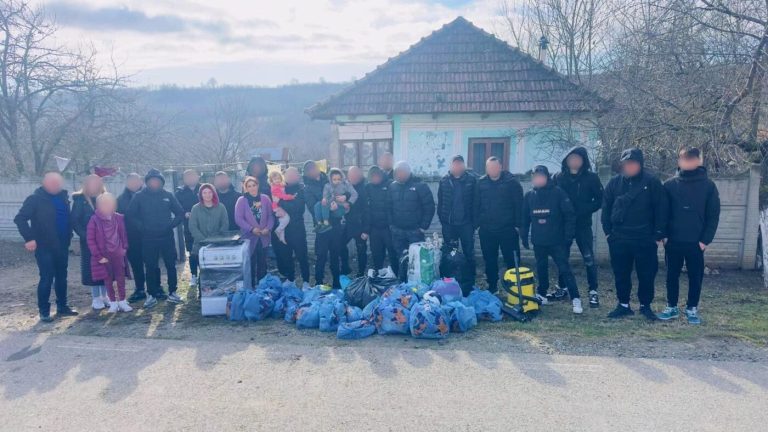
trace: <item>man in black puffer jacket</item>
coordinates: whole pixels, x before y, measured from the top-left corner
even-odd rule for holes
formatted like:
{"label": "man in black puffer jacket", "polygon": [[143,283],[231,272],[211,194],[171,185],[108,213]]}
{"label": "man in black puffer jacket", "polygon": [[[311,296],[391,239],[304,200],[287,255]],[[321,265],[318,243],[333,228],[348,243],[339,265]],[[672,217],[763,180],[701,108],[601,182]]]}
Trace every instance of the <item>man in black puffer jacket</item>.
{"label": "man in black puffer jacket", "polygon": [[701,164],[701,154],[698,148],[689,148],[680,150],[678,164],[679,168],[676,175],[664,183],[664,188],[668,194],[670,209],[668,232],[668,239],[665,247],[667,267],[667,296],[668,306],[658,317],[664,321],[678,318],[679,280],[683,264],[687,269],[689,284],[687,303],[685,312],[688,322],[695,325],[701,322],[698,312],[698,308],[704,273],[704,251],[714,238],[719,223],[720,211],[720,202],[719,193],[714,182],[708,178],[707,171]]}
{"label": "man in black puffer jacket", "polygon": [[345,236],[344,245],[341,249],[342,274],[350,274],[349,257],[347,246],[350,240],[354,240],[358,265],[357,277],[363,276],[367,267],[368,234],[364,232],[364,227],[367,226],[368,200],[366,194],[366,182],[362,171],[359,167],[353,166],[348,169],[347,178],[349,182],[354,188],[358,195],[358,199],[351,206],[349,211],[346,215]]}
{"label": "man in black puffer jacket", "polygon": [[445,244],[451,247],[458,247],[460,242],[464,257],[468,260],[466,268],[471,273],[465,276],[474,281],[475,277],[474,242],[475,227],[474,218],[475,199],[477,179],[473,173],[467,172],[463,156],[457,155],[452,160],[450,172],[441,179],[438,188],[438,217],[441,223],[443,236]]}
{"label": "man in black puffer jacket", "polygon": [[523,198],[523,190],[521,185],[510,172],[503,170],[501,160],[495,157],[490,157],[486,163],[486,175],[480,178],[477,183],[474,223],[479,227],[479,236],[483,258],[485,263],[488,290],[494,293],[498,290],[499,270],[498,266],[499,250],[500,248],[507,268],[514,266],[514,254],[519,253],[519,236],[518,231],[521,226],[521,222]]}
{"label": "man in black puffer jacket", "polygon": [[[594,308],[599,307],[597,267],[594,255],[594,237],[592,229],[592,215],[601,208],[603,197],[603,187],[597,174],[592,172],[590,160],[586,148],[577,145],[568,151],[562,161],[561,171],[553,177],[554,184],[567,193],[576,212],[575,240],[581,254],[586,271],[589,288],[589,299],[590,307]],[[566,287],[566,282],[561,274],[559,280],[559,287]],[[570,255],[571,241],[566,246],[566,250]]]}
{"label": "man in black puffer jacket", "polygon": [[389,256],[389,264],[396,272],[398,264],[396,251],[393,246],[390,228],[391,222],[391,199],[389,189],[391,183],[386,178],[385,174],[378,166],[370,167],[368,176],[369,180],[366,186],[367,212],[366,226],[363,231],[369,238],[374,269],[378,270],[384,268],[384,257]]}
{"label": "man in black puffer jacket", "polygon": [[412,175],[410,165],[404,161],[399,161],[395,167],[395,180],[389,187],[391,203],[391,229],[393,245],[398,256],[398,263],[403,253],[407,250],[410,244],[425,241],[424,233],[430,226],[435,213],[435,203],[432,193],[427,184]]}
{"label": "man in black puffer jacket", "polygon": [[[142,249],[141,233],[137,231],[134,224],[126,218],[126,228],[128,243],[128,248],[126,256],[129,262],[133,275],[135,288],[133,294],[129,297],[128,301],[132,303],[144,300],[146,298],[145,285],[145,273]],[[141,176],[136,173],[130,173],[126,178],[126,186],[123,192],[117,199],[118,208],[117,212],[126,216],[131,201],[137,192],[141,190],[143,183]]]}
{"label": "man in black puffer jacket", "polygon": [[241,194],[235,190],[231,182],[230,175],[223,171],[218,171],[214,177],[214,185],[216,189],[220,203],[226,208],[228,215],[229,227],[229,231],[240,231],[235,221],[235,205]]}
{"label": "man in black puffer jacket", "polygon": [[575,234],[576,214],[570,199],[564,191],[552,183],[547,166],[539,165],[533,168],[532,183],[534,188],[525,194],[523,207],[521,237],[523,245],[526,249],[530,249],[528,237],[529,233],[534,247],[536,263],[538,284],[537,295],[543,304],[547,303],[547,295],[549,288],[549,275],[548,271],[549,257],[553,259],[559,274],[565,281],[573,306],[573,312],[579,314],[583,312],[580,297],[575,278],[569,265],[566,244],[570,245]]}
{"label": "man in black puffer jacket", "polygon": [[304,287],[309,289],[309,272],[308,255],[307,234],[304,220],[305,206],[305,195],[304,186],[300,181],[300,175],[297,168],[289,167],[284,173],[286,194],[293,195],[294,199],[281,201],[280,204],[283,209],[291,218],[285,230],[285,243],[275,241],[274,246],[280,273],[290,281],[296,281],[295,263],[298,261]]}
{"label": "man in black puffer jacket", "polygon": [[607,317],[618,318],[635,314],[629,306],[632,283],[631,277],[633,269],[637,271],[640,313],[651,321],[657,319],[650,306],[654,297],[654,285],[658,267],[657,250],[665,238],[668,220],[668,202],[666,193],[659,179],[645,170],[642,151],[636,148],[624,150],[620,159],[622,172],[611,179],[605,189],[601,218],[603,229],[607,237],[611,262],[615,280],[618,301],[618,305]]}
{"label": "man in black puffer jacket", "polygon": [[188,169],[183,172],[182,185],[176,188],[175,192],[175,196],[181,205],[185,213],[183,224],[183,232],[186,249],[189,254],[189,265],[191,277],[190,284],[196,286],[198,273],[199,257],[192,253],[194,240],[189,229],[189,219],[191,215],[192,207],[199,202],[198,194],[200,186],[200,176],[198,172],[192,169]]}
{"label": "man in black puffer jacket", "polygon": [[[316,233],[315,240],[315,252],[316,256],[315,271],[315,285],[324,284],[325,267],[330,257],[330,268],[333,280],[332,284],[334,288],[339,287],[341,249],[343,245],[344,235],[344,229],[343,218],[334,217],[334,212],[331,212],[330,224],[331,230]],[[312,216],[315,225],[318,225],[315,216],[315,205],[323,199],[323,187],[329,182],[326,174],[321,172],[314,161],[308,161],[304,164],[303,171],[304,193],[306,206]]]}

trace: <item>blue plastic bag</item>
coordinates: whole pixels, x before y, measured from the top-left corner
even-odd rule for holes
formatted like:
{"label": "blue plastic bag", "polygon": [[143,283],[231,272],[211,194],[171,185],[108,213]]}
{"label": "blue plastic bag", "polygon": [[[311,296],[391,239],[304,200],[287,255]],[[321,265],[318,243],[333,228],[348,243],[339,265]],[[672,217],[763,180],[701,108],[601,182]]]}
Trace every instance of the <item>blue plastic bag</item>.
{"label": "blue plastic bag", "polygon": [[362,311],[362,315],[363,319],[373,322],[375,317],[375,312],[381,302],[381,298],[377,297],[367,304]]}
{"label": "blue plastic bag", "polygon": [[454,278],[445,278],[437,280],[432,283],[431,288],[433,290],[441,296],[445,302],[457,301],[461,301],[463,296],[459,283]]}
{"label": "blue plastic bag", "polygon": [[376,309],[374,315],[374,320],[379,334],[409,334],[410,330],[409,325],[410,310],[406,308],[397,302],[382,302]]}
{"label": "blue plastic bag", "polygon": [[237,291],[233,294],[230,302],[229,311],[229,319],[232,321],[241,321],[245,319],[244,306],[246,298],[246,291],[241,289]]}
{"label": "blue plastic bag", "polygon": [[345,319],[345,304],[339,300],[332,300],[330,301],[326,301],[320,304],[319,311],[319,330],[325,332],[336,332],[340,323]]}
{"label": "blue plastic bag", "polygon": [[352,279],[348,277],[350,276],[345,275],[341,275],[339,279],[339,282],[342,290],[345,290],[348,285],[352,282]]}
{"label": "blue plastic bag", "polygon": [[301,329],[313,328],[316,329],[319,327],[319,314],[320,302],[316,301],[309,303],[305,303],[299,306],[296,312],[295,319],[297,327]]}
{"label": "blue plastic bag", "polygon": [[268,274],[259,281],[257,286],[257,290],[264,290],[270,292],[275,298],[281,294],[282,288],[282,283],[278,277],[272,274]]}
{"label": "blue plastic bag", "polygon": [[427,301],[422,301],[415,305],[411,311],[409,320],[411,335],[416,338],[433,339],[441,339],[447,336],[449,332],[449,324],[443,311],[439,306]]}
{"label": "blue plastic bag", "polygon": [[259,290],[247,292],[244,304],[244,315],[247,320],[256,321],[266,319],[272,312],[275,303],[270,293],[264,290],[259,289]]}
{"label": "blue plastic bag", "polygon": [[282,294],[275,302],[272,314],[272,318],[280,319],[285,317],[288,307],[292,305],[297,307],[303,300],[303,291],[296,286],[294,282],[287,282],[283,285]]}
{"label": "blue plastic bag", "polygon": [[361,320],[363,317],[363,310],[358,307],[345,304],[344,318],[343,322],[352,322]]}
{"label": "blue plastic bag", "polygon": [[488,291],[475,288],[464,301],[465,305],[474,307],[478,321],[484,320],[487,321],[500,321],[502,318],[502,303],[500,299]]}
{"label": "blue plastic bag", "polygon": [[364,320],[351,321],[353,322],[342,323],[338,326],[337,335],[338,339],[354,340],[368,337],[372,335],[376,332],[376,326],[370,321]]}
{"label": "blue plastic bag", "polygon": [[396,303],[406,308],[406,309],[410,309],[418,302],[418,298],[414,292],[410,290],[404,290],[397,288],[390,288],[382,294],[381,299],[382,304],[392,303]]}
{"label": "blue plastic bag", "polygon": [[459,333],[468,331],[477,325],[477,317],[473,307],[464,305],[462,302],[454,301],[455,302],[450,302],[443,306],[443,311],[448,318],[450,331]]}

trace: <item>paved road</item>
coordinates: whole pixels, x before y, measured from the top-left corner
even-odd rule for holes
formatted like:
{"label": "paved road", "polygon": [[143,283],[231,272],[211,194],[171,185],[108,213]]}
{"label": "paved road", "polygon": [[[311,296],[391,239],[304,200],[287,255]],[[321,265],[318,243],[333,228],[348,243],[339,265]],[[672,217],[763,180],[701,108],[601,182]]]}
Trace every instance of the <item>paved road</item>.
{"label": "paved road", "polygon": [[295,345],[60,336],[21,333],[0,335],[0,431],[50,430],[63,431],[217,431],[221,430],[312,431],[374,430],[505,431],[528,430],[587,431],[679,431],[766,430],[768,419],[768,365],[752,363],[627,359],[368,347],[309,348]]}

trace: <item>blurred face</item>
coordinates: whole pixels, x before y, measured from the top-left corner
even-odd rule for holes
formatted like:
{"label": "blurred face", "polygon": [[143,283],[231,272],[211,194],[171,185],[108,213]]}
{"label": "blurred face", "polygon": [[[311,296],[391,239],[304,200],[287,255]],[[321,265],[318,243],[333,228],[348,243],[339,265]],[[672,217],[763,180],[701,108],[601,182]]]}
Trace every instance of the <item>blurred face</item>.
{"label": "blurred face", "polygon": [[255,163],[250,166],[250,171],[249,169],[250,174],[256,177],[257,177],[263,174],[263,168],[261,164],[259,163]]}
{"label": "blurred face", "polygon": [[229,188],[231,184],[230,177],[227,175],[219,175],[214,178],[214,186],[219,190],[225,190]]}
{"label": "blurred face", "polygon": [[534,187],[539,188],[546,186],[548,180],[547,176],[539,174],[536,174],[532,176],[532,183]]}
{"label": "blurred face", "polygon": [[383,176],[379,174],[374,174],[372,175],[371,175],[369,180],[372,184],[377,185],[381,184],[383,180]]}
{"label": "blurred face", "polygon": [[184,184],[189,187],[193,187],[197,185],[200,179],[200,175],[195,172],[190,173],[184,174],[183,179]]}
{"label": "blurred face", "polygon": [[486,162],[486,173],[490,178],[495,179],[499,178],[502,169],[500,161],[490,160]]}
{"label": "blurred face", "polygon": [[253,181],[249,181],[245,186],[246,190],[247,193],[254,197],[255,197],[259,195],[259,187],[258,183]]}
{"label": "blurred face", "polygon": [[153,177],[154,178],[150,178],[147,182],[147,187],[151,190],[156,191],[161,189],[162,188],[162,184],[161,180]]}
{"label": "blurred face", "polygon": [[270,177],[271,183],[277,185],[281,185],[283,182],[283,177],[280,175],[273,175]]}
{"label": "blurred face", "polygon": [[285,181],[287,185],[291,185],[298,184],[299,182],[299,172],[296,168],[292,167],[290,167],[285,171],[284,175]]}
{"label": "blurred face", "polygon": [[582,168],[583,164],[583,158],[579,155],[574,153],[569,155],[566,160],[566,163],[570,171],[574,173],[578,172]]}
{"label": "blurred face", "polygon": [[701,164],[701,159],[697,158],[690,158],[680,157],[678,160],[678,165],[681,170],[686,171],[692,171],[698,168]]}
{"label": "blurred face", "polygon": [[338,185],[342,183],[342,178],[340,175],[336,174],[331,176],[331,183],[334,185]]}
{"label": "blurred face", "polygon": [[382,169],[386,171],[388,171],[392,170],[394,163],[393,156],[389,153],[385,153],[379,157],[378,164],[378,166]]}
{"label": "blurred face", "polygon": [[63,188],[63,177],[58,173],[47,173],[44,177],[42,181],[42,186],[45,191],[51,195],[55,195],[61,192]]}
{"label": "blurred face", "polygon": [[212,190],[208,188],[206,188],[201,191],[201,196],[203,200],[204,203],[209,204],[213,202],[213,199],[214,195]]}
{"label": "blurred face", "polygon": [[639,174],[641,170],[641,165],[637,161],[629,160],[622,163],[622,173],[627,177],[633,177]]}
{"label": "blurred face", "polygon": [[457,178],[462,176],[466,170],[466,166],[464,162],[457,160],[458,161],[453,161],[451,165],[450,170],[451,175]]}
{"label": "blurred face", "polygon": [[97,176],[89,176],[84,183],[83,190],[87,196],[93,197],[97,196],[101,193],[103,186],[103,182],[101,178]]}
{"label": "blurred face", "polygon": [[101,199],[97,201],[97,208],[99,212],[105,215],[109,215],[115,213],[117,205],[116,200],[110,198],[105,199]]}
{"label": "blurred face", "polygon": [[137,191],[141,188],[142,184],[142,179],[138,177],[131,177],[126,180],[126,188],[132,192],[136,192]]}
{"label": "blurred face", "polygon": [[318,178],[320,172],[316,165],[309,165],[306,170],[305,175],[310,178]]}
{"label": "blurred face", "polygon": [[357,167],[351,167],[348,172],[348,179],[351,184],[356,185],[360,183],[363,179],[363,174],[361,169]]}
{"label": "blurred face", "polygon": [[405,169],[398,169],[397,171],[396,169],[394,176],[396,181],[400,183],[404,183],[407,182],[411,175],[409,171]]}

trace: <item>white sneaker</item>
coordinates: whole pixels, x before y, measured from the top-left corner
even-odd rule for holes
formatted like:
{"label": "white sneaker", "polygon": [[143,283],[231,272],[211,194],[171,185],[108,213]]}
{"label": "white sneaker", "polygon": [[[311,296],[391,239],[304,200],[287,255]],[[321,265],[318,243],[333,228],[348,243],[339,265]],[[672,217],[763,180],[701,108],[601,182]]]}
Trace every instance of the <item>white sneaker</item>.
{"label": "white sneaker", "polygon": [[573,309],[573,313],[576,314],[582,314],[583,312],[582,303],[580,298],[576,298],[572,300]]}
{"label": "white sneaker", "polygon": [[541,305],[548,305],[549,303],[548,299],[546,297],[539,294],[535,294],[537,295],[535,296],[539,301]]}
{"label": "white sneaker", "polygon": [[111,302],[107,296],[102,296],[102,301],[106,308],[110,307]]}
{"label": "white sneaker", "polygon": [[120,311],[125,312],[130,312],[133,310],[131,306],[129,305],[127,301],[123,300],[118,302],[117,303],[118,307]]}
{"label": "white sneaker", "polygon": [[95,310],[101,310],[105,308],[104,300],[100,297],[98,297],[93,299],[92,304],[92,308]]}
{"label": "white sneaker", "polygon": [[198,277],[193,275],[190,279],[190,285],[197,285],[198,281]]}
{"label": "white sneaker", "polygon": [[111,302],[111,303],[108,310],[109,313],[117,313],[118,311],[118,303],[116,300],[115,302]]}

